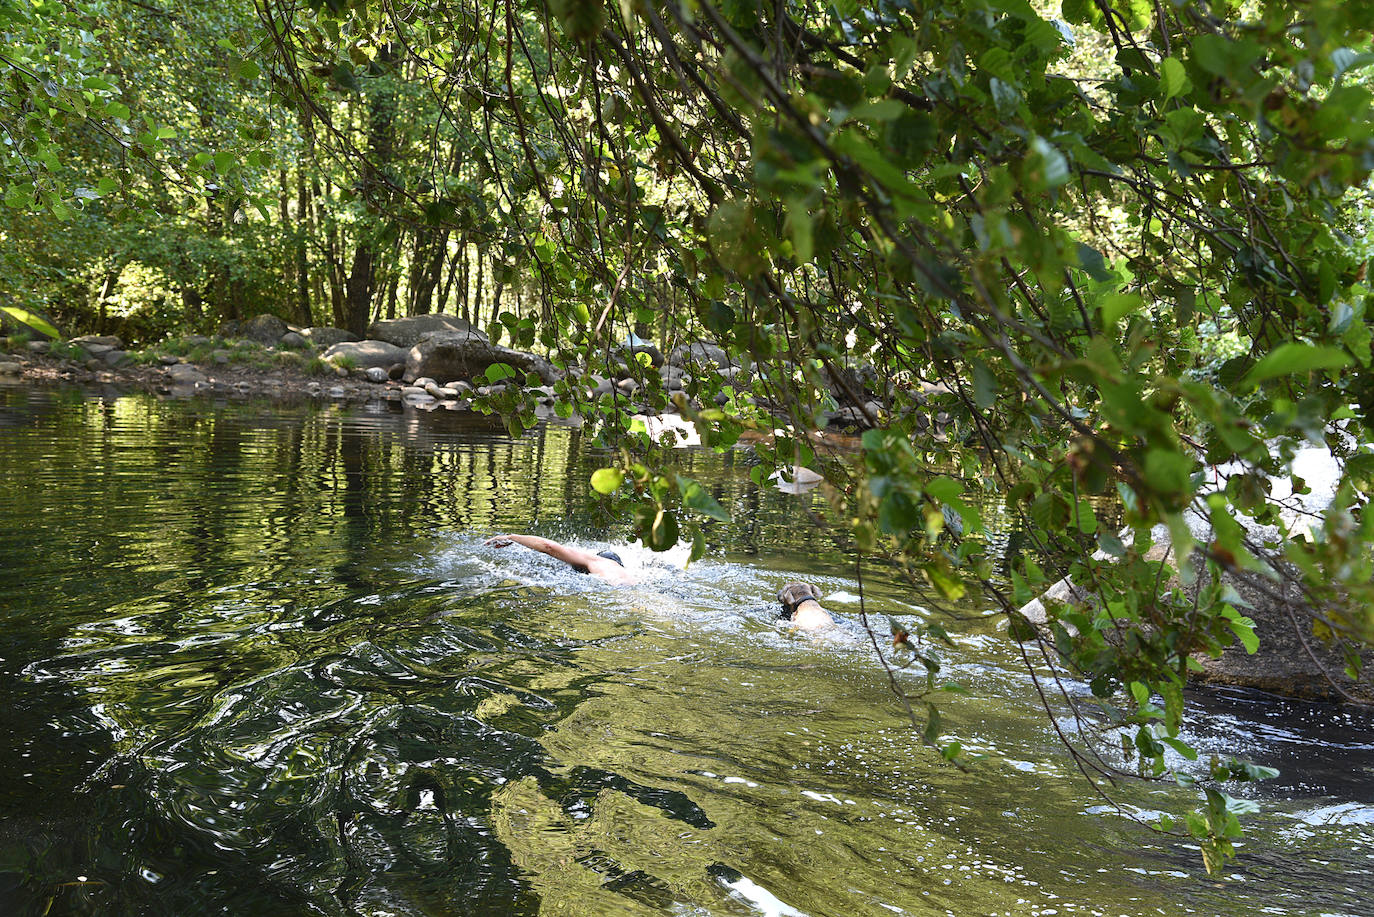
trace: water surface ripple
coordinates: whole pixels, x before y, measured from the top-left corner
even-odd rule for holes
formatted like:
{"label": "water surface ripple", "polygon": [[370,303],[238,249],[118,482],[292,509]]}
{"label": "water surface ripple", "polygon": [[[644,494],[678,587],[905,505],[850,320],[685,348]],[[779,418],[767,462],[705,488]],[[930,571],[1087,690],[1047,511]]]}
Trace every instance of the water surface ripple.
{"label": "water surface ripple", "polygon": [[[515,440],[474,416],[288,408],[0,388],[0,739],[0,912],[21,914],[486,915],[1367,914],[1374,895],[1374,748],[1367,714],[1219,691],[1193,698],[1193,740],[1206,751],[1239,747],[1285,774],[1258,791],[1266,807],[1224,879],[1202,878],[1195,852],[1137,826],[1084,787],[1037,709],[1033,688],[993,618],[963,625],[947,664],[973,692],[946,705],[951,733],[988,758],[968,775],[940,765],[914,742],[854,619],[857,585],[845,560],[789,497],[753,487],[744,455],[682,451],[682,462],[736,517],[712,529],[709,558],[690,566],[634,548],[586,496],[588,475],[602,460],[574,431],[550,427]],[[614,589],[534,554],[483,547],[486,534],[528,530],[589,545],[613,544],[645,577],[638,587]],[[778,628],[768,602],[780,584],[800,573],[818,582],[845,620],[836,634],[806,638]],[[920,614],[921,596],[874,570],[864,580],[877,618]],[[1190,798],[1175,786],[1124,784],[1116,798],[1128,812],[1178,811]]]}

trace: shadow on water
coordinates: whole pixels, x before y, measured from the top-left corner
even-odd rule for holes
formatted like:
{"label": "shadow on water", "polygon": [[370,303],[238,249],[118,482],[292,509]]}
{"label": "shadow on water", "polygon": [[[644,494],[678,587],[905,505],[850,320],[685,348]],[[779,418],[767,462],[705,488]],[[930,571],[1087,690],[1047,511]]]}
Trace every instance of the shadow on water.
{"label": "shadow on water", "polygon": [[[946,663],[973,691],[945,708],[952,734],[989,760],[966,776],[941,766],[913,742],[856,622],[853,573],[791,498],[752,487],[743,456],[684,450],[680,459],[740,520],[712,528],[709,558],[691,566],[632,546],[586,497],[586,479],[601,462],[571,430],[547,428],[515,440],[473,415],[298,410],[0,390],[0,609],[4,612],[0,767],[0,901],[16,914],[829,914],[1252,913],[1359,913],[1372,891],[1369,722],[1340,711],[1217,692],[1195,695],[1197,741],[1206,749],[1237,740],[1286,776],[1262,789],[1268,806],[1231,877],[1200,881],[1195,853],[1123,820],[1082,787],[1034,706],[1032,689],[992,618],[965,631]],[[612,542],[645,582],[617,590],[532,553],[484,547],[485,534],[529,530],[591,546]],[[842,618],[836,633],[814,639],[778,628],[769,597],[798,572],[816,580]],[[919,597],[875,571],[867,596],[878,617],[924,615]],[[1179,809],[1189,798],[1175,787],[1125,785],[1120,800],[1134,812]]]}

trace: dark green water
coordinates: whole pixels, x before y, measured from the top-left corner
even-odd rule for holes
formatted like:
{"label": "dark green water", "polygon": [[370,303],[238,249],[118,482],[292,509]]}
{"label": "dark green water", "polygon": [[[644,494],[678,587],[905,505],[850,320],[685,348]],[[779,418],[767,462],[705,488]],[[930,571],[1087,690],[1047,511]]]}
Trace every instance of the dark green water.
{"label": "dark green water", "polygon": [[[1195,698],[1193,739],[1205,749],[1238,746],[1285,775],[1257,791],[1266,808],[1225,879],[1205,879],[1194,851],[1135,826],[1086,789],[1055,740],[1013,649],[991,618],[964,624],[949,664],[974,693],[945,707],[952,734],[989,758],[968,775],[943,766],[916,745],[852,616],[830,637],[793,636],[774,625],[768,598],[799,570],[817,582],[841,614],[854,611],[852,571],[788,496],[753,488],[743,456],[682,451],[683,464],[733,510],[736,522],[715,528],[710,557],[683,571],[629,546],[586,497],[587,475],[600,464],[568,429],[545,429],[515,441],[470,414],[371,413],[0,389],[0,914],[551,914],[564,915],[1371,914],[1374,897],[1374,749],[1368,716],[1234,693]],[[483,548],[482,537],[509,529],[616,547],[647,574],[643,586],[612,589],[527,552]],[[1175,786],[1124,784],[1117,798],[1134,811],[1181,810],[1192,797]],[[919,597],[870,570],[868,599],[878,611],[909,615]]]}

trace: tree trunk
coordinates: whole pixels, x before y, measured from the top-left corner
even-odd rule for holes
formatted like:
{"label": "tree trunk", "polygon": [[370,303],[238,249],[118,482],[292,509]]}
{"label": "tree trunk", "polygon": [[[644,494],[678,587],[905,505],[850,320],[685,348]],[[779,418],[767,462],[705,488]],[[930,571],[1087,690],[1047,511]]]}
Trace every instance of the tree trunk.
{"label": "tree trunk", "polygon": [[[368,140],[369,158],[362,177],[361,198],[370,208],[381,212],[386,189],[385,179],[379,170],[394,159],[394,119],[396,107],[396,94],[387,72],[395,56],[394,49],[388,44],[380,50],[377,60],[384,72],[370,94],[368,114]],[[377,288],[377,270],[379,255],[377,233],[364,229],[358,240],[346,288],[345,328],[361,336],[365,334],[373,296]]]}
{"label": "tree trunk", "polygon": [[104,335],[108,329],[108,302],[113,290],[127,263],[123,258],[113,260],[104,275],[97,296],[97,333]]}
{"label": "tree trunk", "polygon": [[294,313],[297,323],[304,327],[313,325],[311,305],[307,243],[309,228],[308,216],[310,205],[303,167],[298,166],[296,180],[297,199],[294,250],[296,288]]}

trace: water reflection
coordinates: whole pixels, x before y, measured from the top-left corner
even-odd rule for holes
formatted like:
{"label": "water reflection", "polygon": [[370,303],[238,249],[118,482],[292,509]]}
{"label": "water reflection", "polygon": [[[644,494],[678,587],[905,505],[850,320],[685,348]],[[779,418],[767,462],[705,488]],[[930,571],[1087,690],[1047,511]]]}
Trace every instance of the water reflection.
{"label": "water reflection", "polygon": [[[284,412],[264,405],[165,405],[143,397],[101,400],[0,389],[0,604],[6,623],[0,670],[10,703],[0,716],[11,750],[0,749],[0,895],[20,913],[626,914],[1249,913],[1359,912],[1371,889],[1368,721],[1314,706],[1294,711],[1246,696],[1203,695],[1198,742],[1240,738],[1294,775],[1267,789],[1274,811],[1255,831],[1231,880],[1199,883],[1194,853],[1146,833],[1086,792],[1035,711],[1033,691],[992,621],[965,629],[948,665],[973,693],[946,706],[951,730],[989,761],[966,776],[939,765],[913,742],[852,617],[858,585],[825,534],[799,518],[796,497],[752,487],[740,456],[681,450],[686,472],[708,483],[739,521],[712,529],[710,557],[690,566],[634,548],[585,495],[589,473],[602,462],[567,428],[512,439],[471,415],[349,413],[331,407]],[[484,549],[482,535],[509,528],[616,549],[648,574],[641,586],[617,590],[538,555]],[[837,633],[818,640],[778,628],[768,598],[799,570],[817,579],[843,620]],[[900,582],[865,575],[870,610],[906,616],[931,614]],[[1137,812],[1178,808],[1177,788],[1124,785],[1120,798]]]}

